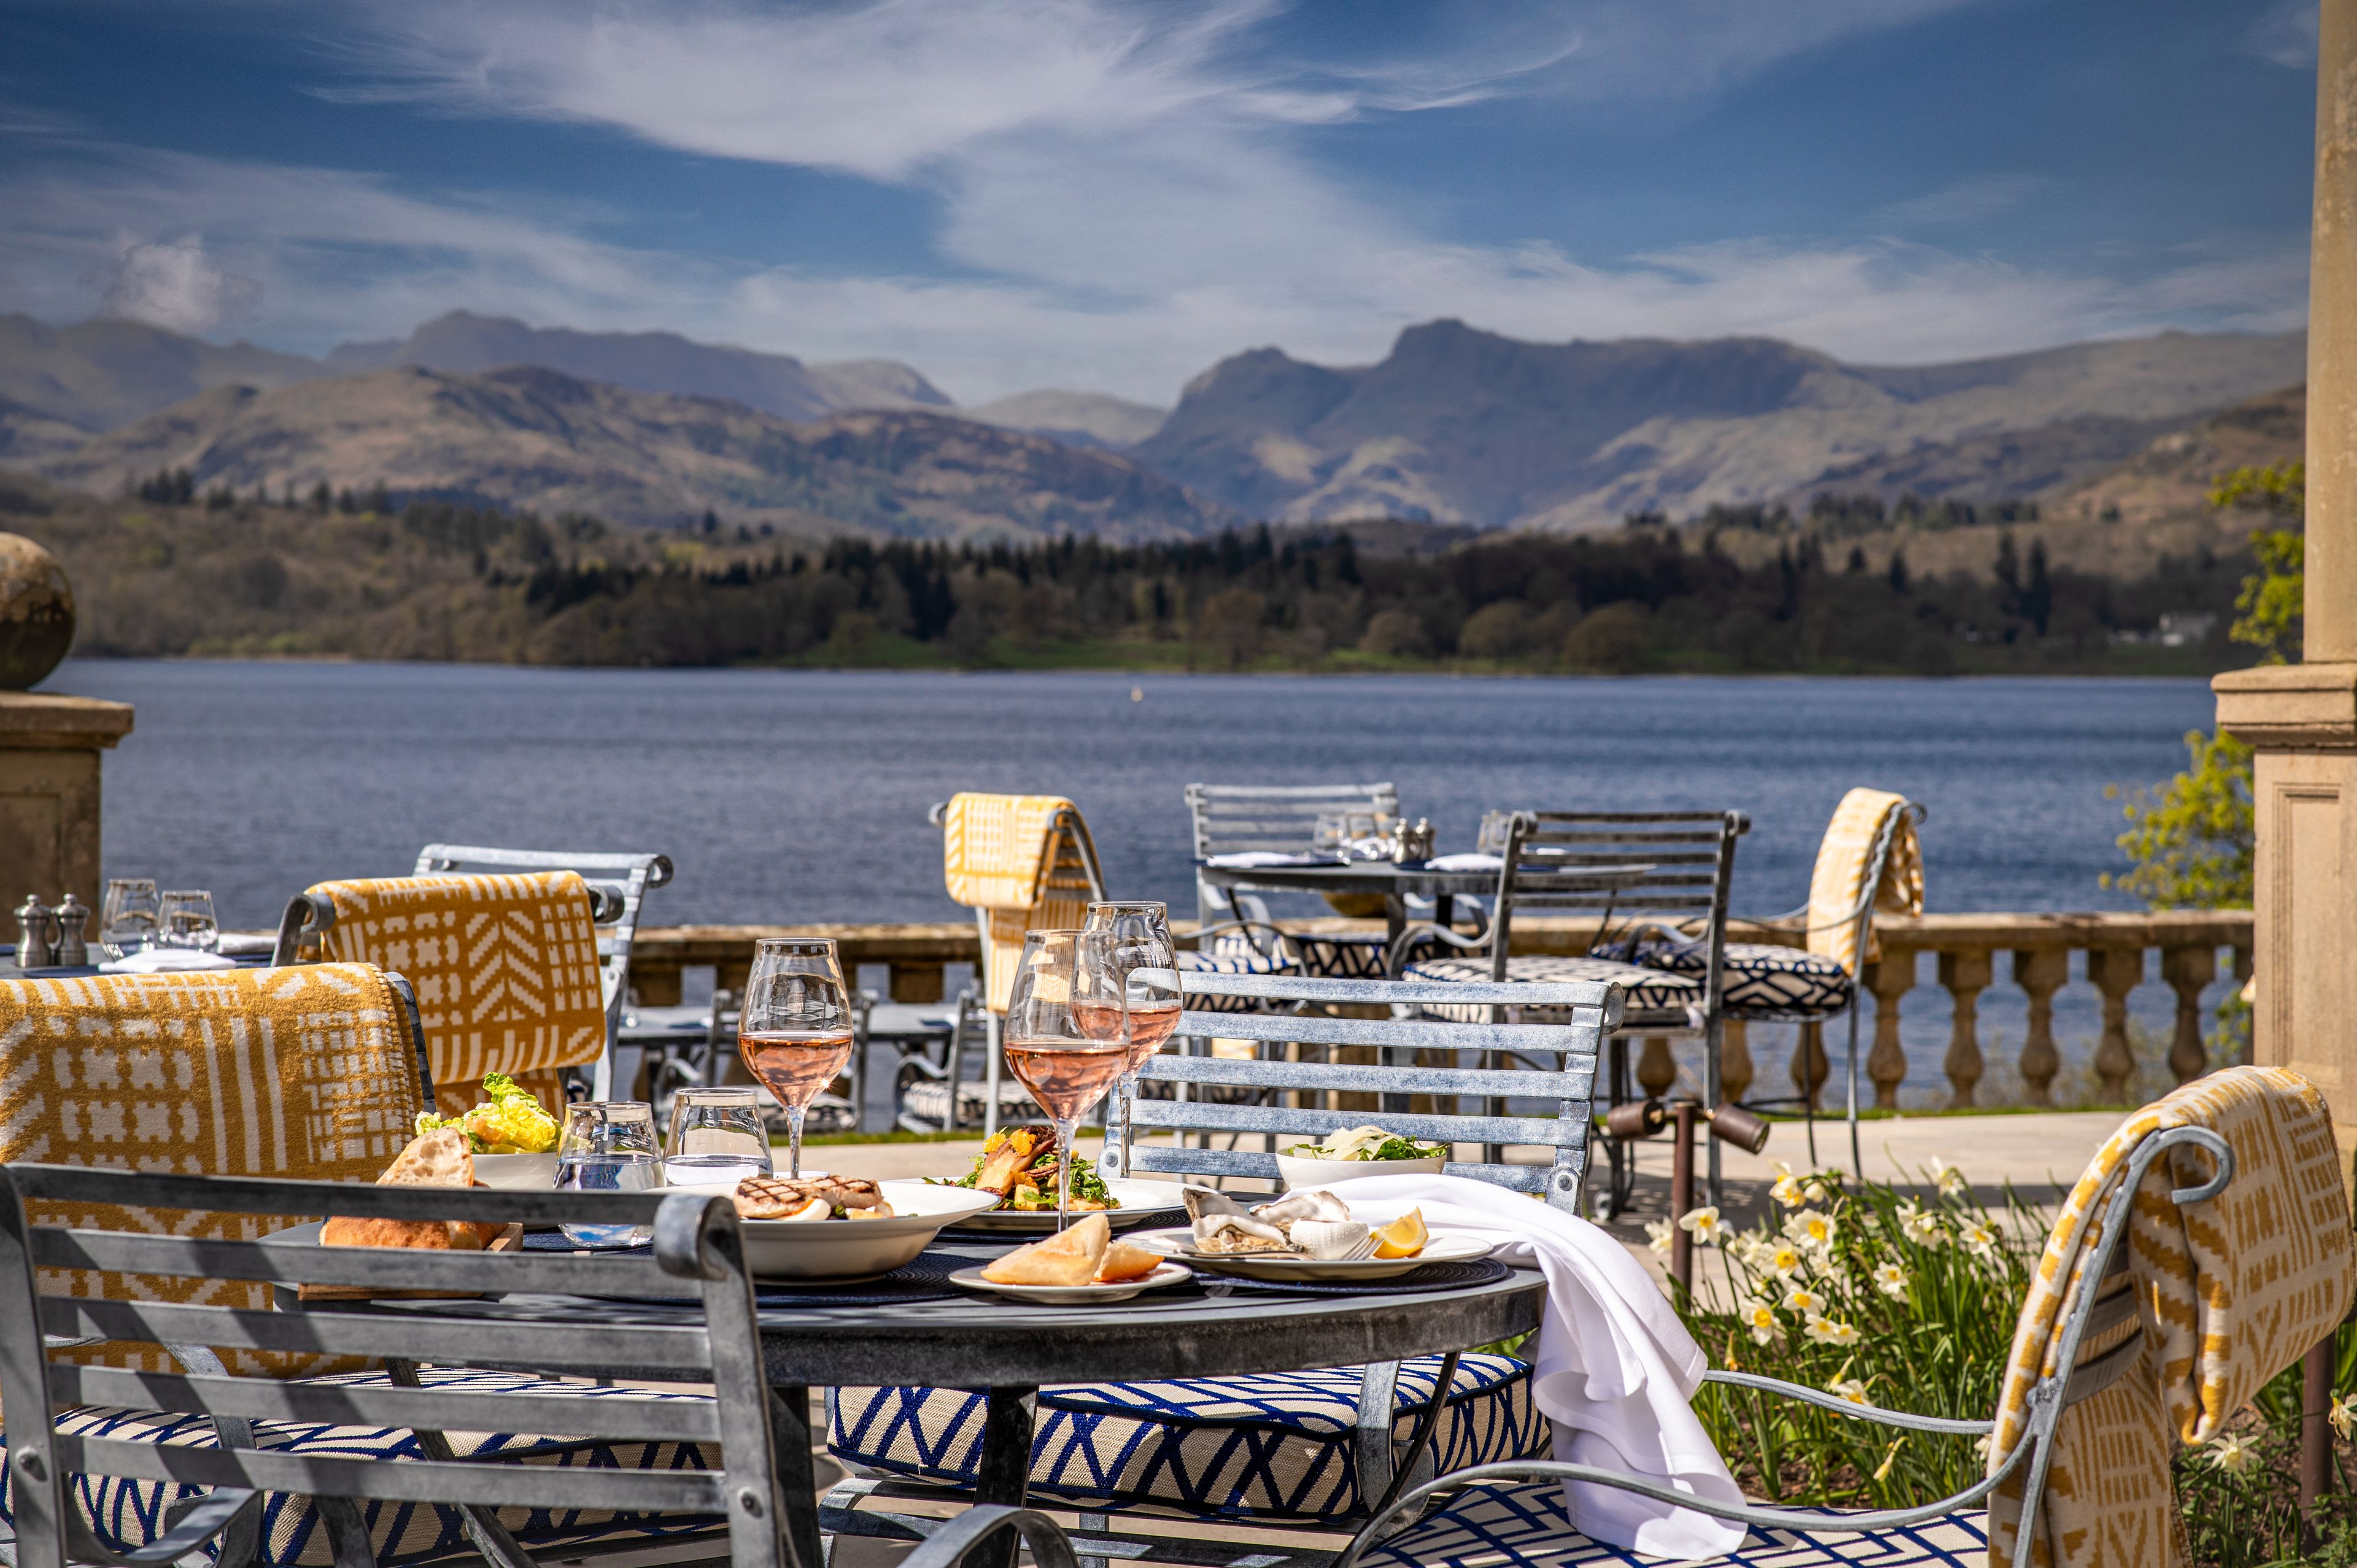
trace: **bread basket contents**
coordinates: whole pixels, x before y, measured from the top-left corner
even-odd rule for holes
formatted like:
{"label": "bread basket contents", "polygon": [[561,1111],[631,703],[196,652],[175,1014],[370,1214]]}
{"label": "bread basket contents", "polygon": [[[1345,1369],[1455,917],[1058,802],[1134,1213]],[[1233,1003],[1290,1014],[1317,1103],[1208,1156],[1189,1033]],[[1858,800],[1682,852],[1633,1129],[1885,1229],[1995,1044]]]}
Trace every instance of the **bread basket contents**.
{"label": "bread basket contents", "polygon": [[741,1179],[733,1197],[739,1218],[749,1220],[807,1221],[880,1219],[895,1217],[896,1211],[876,1182],[861,1177],[822,1176],[793,1177],[758,1176]]}
{"label": "bread basket contents", "polygon": [[[1002,1130],[990,1137],[967,1175],[954,1179],[940,1178],[942,1185],[958,1186],[999,1195],[996,1211],[1054,1213],[1056,1207],[1059,1165],[1062,1158],[1055,1131],[1049,1125],[1034,1123]],[[1121,1206],[1091,1161],[1075,1155],[1070,1160],[1070,1208],[1075,1213],[1119,1209]]]}
{"label": "bread basket contents", "polygon": [[[414,1220],[335,1216],[326,1220],[318,1236],[321,1245],[383,1247],[480,1251],[498,1240],[506,1227],[463,1221]],[[376,1180],[378,1185],[465,1188],[475,1185],[472,1154],[467,1134],[446,1125],[415,1137]]]}

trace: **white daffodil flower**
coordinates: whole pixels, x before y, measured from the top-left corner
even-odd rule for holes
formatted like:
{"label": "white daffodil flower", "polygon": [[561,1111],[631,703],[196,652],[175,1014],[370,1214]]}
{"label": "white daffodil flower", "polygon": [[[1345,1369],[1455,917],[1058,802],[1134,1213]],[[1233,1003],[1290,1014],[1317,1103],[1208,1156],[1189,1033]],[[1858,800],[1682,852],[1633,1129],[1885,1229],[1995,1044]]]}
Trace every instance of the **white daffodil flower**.
{"label": "white daffodil flower", "polygon": [[1771,1162],[1781,1175],[1771,1187],[1770,1195],[1772,1200],[1784,1208],[1796,1208],[1803,1207],[1805,1201],[1802,1189],[1802,1182],[1786,1161],[1778,1160]]}
{"label": "white daffodil flower", "polygon": [[1811,1339],[1820,1344],[1844,1348],[1857,1345],[1861,1337],[1859,1332],[1852,1324],[1813,1314],[1808,1319],[1805,1331]]}
{"label": "white daffodil flower", "polygon": [[1813,1208],[1804,1208],[1789,1217],[1781,1227],[1786,1237],[1804,1249],[1820,1252],[1829,1250],[1836,1238],[1836,1223],[1831,1216]]}
{"label": "white daffodil flower", "polygon": [[1887,1262],[1876,1266],[1873,1272],[1873,1278],[1876,1287],[1891,1299],[1900,1301],[1908,1299],[1909,1276],[1904,1267],[1894,1262]]}
{"label": "white daffodil flower", "polygon": [[1667,1219],[1645,1221],[1644,1227],[1652,1251],[1658,1256],[1667,1256],[1673,1249],[1676,1229]]}
{"label": "white daffodil flower", "polygon": [[1869,1405],[1870,1402],[1867,1395],[1867,1386],[1864,1381],[1855,1379],[1840,1379],[1828,1383],[1826,1391],[1849,1402],[1863,1406]]}
{"label": "white daffodil flower", "polygon": [[1950,1165],[1943,1159],[1935,1157],[1931,1165],[1931,1172],[1941,1194],[1945,1197],[1955,1197],[1963,1196],[1968,1189],[1969,1184],[1960,1168]]}
{"label": "white daffodil flower", "polygon": [[1987,1258],[1993,1255],[1997,1242],[1996,1234],[1987,1227],[1976,1221],[1964,1223],[1959,1230],[1959,1239],[1964,1246],[1976,1257]]}
{"label": "white daffodil flower", "polygon": [[1705,1206],[1692,1210],[1678,1219],[1677,1224],[1689,1234],[1697,1244],[1710,1246],[1718,1244],[1727,1233],[1727,1228],[1721,1221],[1719,1209],[1715,1206]]}
{"label": "white daffodil flower", "polygon": [[2346,1442],[2357,1430],[2357,1394],[2352,1394],[2333,1402],[2328,1409],[2327,1417],[2337,1435]]}
{"label": "white daffodil flower", "polygon": [[1778,1241],[1763,1246],[1764,1265],[1780,1279],[1788,1280],[1805,1273],[1806,1261],[1801,1250],[1791,1241]]}
{"label": "white daffodil flower", "polygon": [[1781,1303],[1783,1310],[1813,1317],[1821,1313],[1826,1305],[1825,1298],[1802,1286],[1795,1286],[1788,1291]]}
{"label": "white daffodil flower", "polygon": [[2255,1460],[2252,1445],[2236,1434],[2229,1434],[2219,1437],[2208,1446],[2208,1456],[2213,1467],[2235,1475],[2242,1474]]}
{"label": "white daffodil flower", "polygon": [[1765,1345],[1783,1337],[1784,1330],[1771,1303],[1752,1297],[1744,1303],[1738,1315],[1757,1344]]}

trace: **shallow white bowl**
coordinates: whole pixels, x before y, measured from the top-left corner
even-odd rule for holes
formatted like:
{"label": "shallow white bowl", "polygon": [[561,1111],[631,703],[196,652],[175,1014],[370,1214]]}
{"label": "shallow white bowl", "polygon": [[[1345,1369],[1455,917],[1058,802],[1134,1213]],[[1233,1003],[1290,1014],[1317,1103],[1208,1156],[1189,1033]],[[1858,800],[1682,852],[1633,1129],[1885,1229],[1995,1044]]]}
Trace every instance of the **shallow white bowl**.
{"label": "shallow white bowl", "polygon": [[[844,1281],[877,1276],[906,1264],[925,1250],[939,1230],[997,1201],[996,1195],[909,1180],[888,1180],[877,1183],[885,1200],[896,1211],[891,1218],[815,1221],[740,1220],[748,1267],[759,1278]],[[694,1185],[666,1189],[726,1195],[734,1192],[731,1187]]]}
{"label": "shallow white bowl", "polygon": [[552,1190],[559,1159],[554,1151],[543,1154],[479,1155],[472,1156],[476,1178],[489,1188],[512,1191]]}
{"label": "shallow white bowl", "polygon": [[1328,1187],[1339,1182],[1367,1176],[1442,1173],[1447,1155],[1415,1159],[1372,1161],[1305,1158],[1281,1154],[1275,1155],[1282,1179],[1288,1189],[1308,1189]]}

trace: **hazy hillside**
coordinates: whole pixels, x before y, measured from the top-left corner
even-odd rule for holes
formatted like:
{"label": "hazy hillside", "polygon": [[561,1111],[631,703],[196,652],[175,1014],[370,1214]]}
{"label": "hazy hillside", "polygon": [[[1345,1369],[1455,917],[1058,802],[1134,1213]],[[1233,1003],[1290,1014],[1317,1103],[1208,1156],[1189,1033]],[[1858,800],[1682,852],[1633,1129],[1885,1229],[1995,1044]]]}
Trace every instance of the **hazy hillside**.
{"label": "hazy hillside", "polygon": [[327,368],[339,375],[404,364],[457,372],[482,372],[511,365],[533,365],[640,391],[728,399],[788,419],[810,420],[848,408],[922,406],[948,408],[951,401],[913,368],[889,360],[856,360],[835,365],[808,365],[794,357],[695,342],[669,332],[592,333],[565,328],[533,328],[518,320],[455,311],[419,326],[406,340],[341,344],[327,357]]}
{"label": "hazy hillside", "polygon": [[89,433],[112,428],[216,386],[236,384],[273,388],[325,373],[316,361],[242,343],[224,348],[134,321],[103,319],[55,329],[24,315],[0,315],[0,398]]}
{"label": "hazy hillside", "polygon": [[963,417],[1041,435],[1073,445],[1127,449],[1152,436],[1171,411],[1105,394],[1039,390],[960,409]]}
{"label": "hazy hillside", "polygon": [[[1695,512],[1708,505],[1768,501],[1826,485],[1874,488],[1870,466],[1918,463],[2009,495],[2044,489],[2122,458],[2158,430],[2298,379],[2304,366],[2304,338],[2170,334],[1941,366],[1857,368],[1774,339],[1528,344],[1445,320],[1404,330],[1386,360],[1368,367],[1317,367],[1267,348],[1231,358],[1189,382],[1178,408],[1136,455],[1203,494],[1251,512],[1295,521],[1385,514],[1573,531],[1613,524],[1630,511]],[[2027,452],[1942,450],[2011,432],[2039,432]]]}
{"label": "hazy hillside", "polygon": [[1095,532],[1116,538],[1201,533],[1219,518],[1183,489],[1129,459],[928,412],[845,413],[800,424],[727,402],[637,392],[532,367],[511,367],[479,376],[405,367],[317,381],[285,390],[221,387],[31,467],[58,482],[112,495],[159,470],[188,468],[199,492],[223,484],[241,493],[384,486],[396,496],[426,495],[555,512],[581,511],[624,522],[675,524],[715,510],[728,522],[767,523],[799,534],[853,531],[934,537]]}

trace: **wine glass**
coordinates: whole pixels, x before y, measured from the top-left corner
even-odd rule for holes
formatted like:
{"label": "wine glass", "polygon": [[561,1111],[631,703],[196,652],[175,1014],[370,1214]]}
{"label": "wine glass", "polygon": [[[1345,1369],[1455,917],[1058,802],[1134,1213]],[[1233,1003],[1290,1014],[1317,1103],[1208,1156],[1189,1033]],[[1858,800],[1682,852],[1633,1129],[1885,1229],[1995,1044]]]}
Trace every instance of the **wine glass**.
{"label": "wine glass", "polygon": [[160,894],[160,943],[165,946],[210,951],[217,945],[219,931],[212,894],[206,890],[166,890]]}
{"label": "wine glass", "polygon": [[746,1177],[773,1173],[770,1149],[758,1099],[759,1090],[751,1085],[693,1086],[680,1088],[673,1097],[664,1165],[665,1185],[725,1184],[732,1188]]}
{"label": "wine glass", "polygon": [[[651,1106],[642,1101],[581,1101],[567,1105],[559,1142],[556,1189],[590,1192],[639,1192],[662,1187],[662,1176],[654,1137]],[[568,1240],[582,1248],[640,1246],[652,1239],[648,1227],[625,1224],[564,1224],[560,1227]]]}
{"label": "wine glass", "polygon": [[1311,849],[1314,855],[1328,858],[1347,858],[1345,848],[1348,824],[1346,817],[1340,813],[1322,813],[1316,818],[1312,830]]}
{"label": "wine glass", "polygon": [[[1082,962],[1083,932],[1059,929],[1028,932],[1004,1026],[1004,1054],[1009,1068],[1052,1119],[1058,1141],[1058,1230],[1068,1223],[1071,1166],[1080,1117],[1124,1073],[1129,1051],[1123,980],[1108,959],[1114,943],[1109,933],[1093,933],[1090,962]],[[1092,1034],[1082,1022],[1083,1015],[1102,1034]]]}
{"label": "wine glass", "polygon": [[759,941],[740,1006],[739,1053],[749,1072],[785,1107],[789,1120],[790,1175],[797,1177],[804,1117],[808,1105],[845,1069],[855,1045],[855,1017],[834,940],[823,939],[765,939]]}
{"label": "wine glass", "polygon": [[1130,1114],[1140,1069],[1177,1028],[1182,1005],[1177,967],[1177,949],[1168,923],[1167,906],[1157,901],[1104,901],[1089,904],[1084,929],[1088,934],[1109,933],[1116,946],[1107,960],[1122,976],[1129,1051],[1118,1086],[1119,1125],[1117,1134],[1107,1141],[1114,1174],[1126,1174],[1131,1133]]}
{"label": "wine glass", "polygon": [[160,897],[155,880],[143,878],[115,878],[108,881],[102,907],[100,926],[101,942],[112,957],[119,958],[157,943],[160,932]]}

